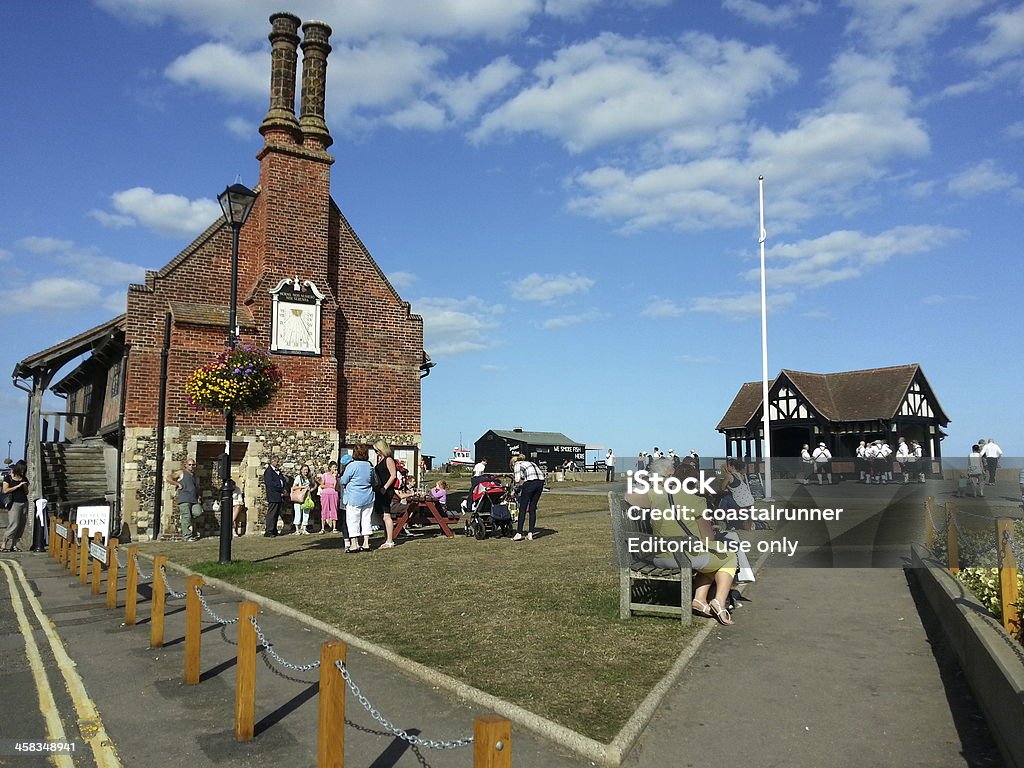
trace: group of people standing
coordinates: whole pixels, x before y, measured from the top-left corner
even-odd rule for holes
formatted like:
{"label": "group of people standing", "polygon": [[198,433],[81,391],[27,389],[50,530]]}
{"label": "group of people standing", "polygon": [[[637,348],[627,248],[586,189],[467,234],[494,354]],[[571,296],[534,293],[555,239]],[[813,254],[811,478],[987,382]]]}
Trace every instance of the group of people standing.
{"label": "group of people standing", "polygon": [[[303,464],[295,478],[289,478],[280,471],[280,457],[274,457],[263,476],[268,506],[265,537],[274,537],[291,532],[293,526],[297,535],[308,533],[309,513],[319,506],[321,524],[320,533],[337,532],[346,539],[346,553],[369,551],[374,516],[381,518],[387,538],[379,549],[390,549],[394,547],[392,507],[404,479],[390,445],[385,440],[379,440],[371,446],[376,455],[376,464],[370,462],[371,445],[364,443],[357,445],[338,462],[331,461],[320,475],[314,476],[308,464]],[[294,512],[293,523],[287,522],[289,504]],[[285,527],[278,533],[279,518]]]}
{"label": "group of people standing", "polygon": [[[281,456],[273,456],[262,476],[267,505],[264,537],[271,538],[286,534],[307,535],[317,509],[320,517],[320,533],[337,532],[346,538],[346,552],[369,551],[374,518],[381,519],[387,537],[380,549],[394,548],[392,505],[405,478],[390,445],[379,439],[371,448],[376,454],[376,464],[370,462],[371,445],[358,444],[338,462],[330,461],[321,473],[315,474],[309,464],[303,463],[294,477],[286,475],[281,468]],[[199,483],[195,474],[196,459],[187,458],[180,469],[166,478],[176,489],[183,540],[198,541],[200,537],[196,522],[203,513]],[[246,523],[246,511],[243,491],[236,484],[233,495],[232,520],[235,536],[243,535]]]}

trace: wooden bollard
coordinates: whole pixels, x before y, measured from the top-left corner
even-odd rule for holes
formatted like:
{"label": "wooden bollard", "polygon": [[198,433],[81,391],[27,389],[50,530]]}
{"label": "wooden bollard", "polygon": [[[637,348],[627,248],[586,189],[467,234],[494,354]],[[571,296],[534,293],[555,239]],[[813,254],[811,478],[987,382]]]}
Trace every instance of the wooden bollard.
{"label": "wooden bollard", "polygon": [[75,567],[77,563],[78,536],[77,531],[77,524],[73,524],[69,526],[68,545],[64,563],[64,566],[73,576]]}
{"label": "wooden bollard", "polygon": [[241,741],[251,740],[254,736],[255,712],[255,685],[257,638],[255,628],[250,619],[258,617],[259,605],[252,602],[244,602],[240,605],[239,613],[237,641],[235,731],[236,740]]}
{"label": "wooden bollard", "polygon": [[64,560],[62,564],[66,570],[71,571],[72,567],[72,562],[73,552],[75,548],[75,541],[76,535],[74,532],[75,525],[68,525],[68,537],[65,543],[65,551]]}
{"label": "wooden bollard", "polygon": [[320,657],[319,711],[317,738],[318,742],[317,763],[318,768],[344,768],[344,743],[346,683],[336,666],[337,660],[345,664],[347,651],[345,643],[338,641],[322,643]]}
{"label": "wooden bollard", "polygon": [[[91,595],[99,595],[101,586],[101,575],[102,565],[99,559],[94,557],[92,564],[92,582]],[[96,533],[93,537],[93,541],[97,546],[102,546],[102,533]]]}
{"label": "wooden bollard", "polygon": [[998,518],[995,524],[997,541],[998,561],[1000,588],[1000,602],[1002,609],[1002,622],[1005,629],[1011,634],[1015,632],[1020,620],[1020,599],[1018,579],[1018,568],[1020,564],[1016,562],[1016,558],[1010,543],[1004,538],[1007,532],[1012,539],[1014,532],[1014,520],[1007,518]]}
{"label": "wooden bollard", "polygon": [[925,545],[929,552],[933,550],[937,535],[934,525],[934,517],[937,511],[935,505],[935,501],[934,497],[929,496],[925,498],[926,513],[925,526]]}
{"label": "wooden bollard", "polygon": [[128,560],[126,576],[125,626],[134,626],[136,622],[137,604],[138,570],[136,560],[138,549],[137,545],[128,548]]}
{"label": "wooden bollard", "polygon": [[184,657],[184,684],[189,685],[199,684],[200,672],[201,626],[201,602],[195,588],[202,588],[203,581],[201,576],[191,576],[186,579],[185,593],[186,611],[185,646]]}
{"label": "wooden bollard", "polygon": [[82,585],[86,584],[88,580],[89,568],[89,539],[85,538],[79,545],[79,562],[78,569],[79,580]]}
{"label": "wooden bollard", "polygon": [[492,715],[479,717],[474,720],[473,763],[473,768],[511,768],[512,763],[511,744],[511,722],[507,719],[497,716]]}
{"label": "wooden bollard", "polygon": [[[66,538],[58,535],[57,562],[62,565],[65,558],[64,551],[66,543]],[[66,527],[67,522],[62,520],[60,524],[62,527]]]}
{"label": "wooden bollard", "polygon": [[949,572],[955,574],[959,573],[960,567],[959,541],[955,519],[956,509],[954,504],[946,501],[945,506],[947,533],[947,562]]}
{"label": "wooden bollard", "polygon": [[55,558],[56,546],[56,526],[57,522],[56,519],[51,517],[49,521],[48,532],[49,534],[48,538],[47,553],[51,558]]}
{"label": "wooden bollard", "polygon": [[164,639],[164,615],[166,591],[162,570],[168,559],[163,555],[154,557],[153,566],[150,645],[151,648],[162,648]]}
{"label": "wooden bollard", "polygon": [[119,541],[116,537],[108,540],[107,553],[107,563],[108,567],[107,576],[107,584],[106,607],[112,609],[117,609],[117,594],[119,571],[119,565],[117,555],[117,550],[119,546]]}

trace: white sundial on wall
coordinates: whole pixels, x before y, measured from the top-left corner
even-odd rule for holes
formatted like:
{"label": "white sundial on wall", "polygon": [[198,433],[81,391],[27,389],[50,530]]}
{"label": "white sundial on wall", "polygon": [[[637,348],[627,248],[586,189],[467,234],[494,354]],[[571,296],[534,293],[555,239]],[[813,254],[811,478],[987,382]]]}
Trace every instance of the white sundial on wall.
{"label": "white sundial on wall", "polygon": [[320,322],[321,302],[324,297],[311,281],[300,282],[298,278],[282,280],[275,288],[270,291],[273,297],[273,322],[271,351],[280,353],[309,354],[316,355],[320,354]]}
{"label": "white sundial on wall", "polygon": [[278,308],[279,340],[282,347],[297,350],[307,350],[313,348],[313,329],[315,306],[299,307],[292,305],[283,305]]}

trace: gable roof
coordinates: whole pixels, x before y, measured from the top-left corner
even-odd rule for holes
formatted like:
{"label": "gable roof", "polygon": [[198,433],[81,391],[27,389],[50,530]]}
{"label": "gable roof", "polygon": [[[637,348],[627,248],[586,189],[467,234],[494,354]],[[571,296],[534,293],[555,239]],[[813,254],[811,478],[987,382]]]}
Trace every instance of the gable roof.
{"label": "gable roof", "polygon": [[[939,404],[918,363],[906,365],[826,374],[821,374],[783,369],[770,385],[773,390],[780,378],[786,379],[825,419],[835,422],[889,419],[895,415],[915,378],[919,376],[931,400],[936,420],[944,426],[950,421]],[[758,414],[762,402],[760,381],[743,384],[716,430],[744,428]]]}
{"label": "gable roof", "polygon": [[520,441],[533,445],[578,445],[582,446],[583,444],[572,440],[562,433],[556,432],[542,432],[507,430],[488,430],[503,439]]}

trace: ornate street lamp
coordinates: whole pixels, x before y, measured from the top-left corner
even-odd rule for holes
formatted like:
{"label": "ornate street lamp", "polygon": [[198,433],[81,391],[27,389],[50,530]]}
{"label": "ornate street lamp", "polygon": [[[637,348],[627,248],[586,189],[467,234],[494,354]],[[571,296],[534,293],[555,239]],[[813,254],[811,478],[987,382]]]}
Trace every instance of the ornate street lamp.
{"label": "ornate street lamp", "polygon": [[[228,335],[227,344],[229,349],[234,349],[237,341],[237,300],[239,245],[239,233],[250,213],[257,194],[238,182],[225,189],[218,199],[226,222],[232,229],[232,251]],[[233,482],[231,476],[231,450],[234,427],[234,412],[228,407],[225,411],[225,448],[221,471],[222,476],[220,522],[219,563],[231,563],[232,526],[231,517],[232,510]]]}

